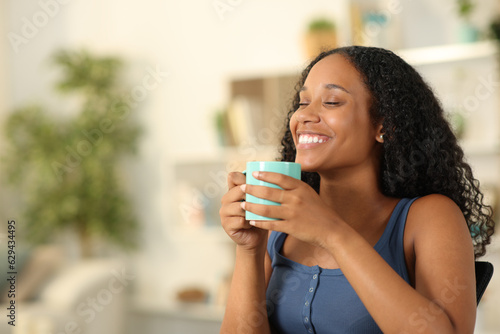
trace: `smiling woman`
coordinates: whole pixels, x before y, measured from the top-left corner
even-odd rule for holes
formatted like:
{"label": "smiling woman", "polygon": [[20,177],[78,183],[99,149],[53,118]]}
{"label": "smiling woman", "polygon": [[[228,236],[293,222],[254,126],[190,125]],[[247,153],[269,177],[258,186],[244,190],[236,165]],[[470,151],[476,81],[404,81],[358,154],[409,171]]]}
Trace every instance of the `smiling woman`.
{"label": "smiling woman", "polygon": [[[220,213],[223,227],[237,245],[235,271],[221,333],[397,333],[406,332],[471,333],[474,327],[476,306],[475,293],[474,258],[483,255],[493,233],[491,209],[483,203],[483,196],[475,179],[432,91],[415,70],[392,52],[377,48],[355,46],[336,49],[320,54],[303,72],[288,118],[288,127],[282,140],[282,160],[299,162],[302,166],[302,181],[278,174],[261,171],[257,178],[278,185],[282,190],[246,184],[243,174],[236,172],[229,174],[229,190],[223,198]],[[241,202],[247,194],[279,202],[280,207]],[[274,221],[245,221],[244,210],[281,219]]]}
{"label": "smiling woman", "polygon": [[[381,141],[375,132],[381,133],[382,125],[374,126],[369,114],[370,94],[358,72],[354,70],[346,58],[337,54],[322,59],[311,69],[306,80],[299,93],[300,102],[289,123],[297,151],[295,162],[301,163],[303,171],[332,171],[332,167],[339,163],[347,163],[346,159],[365,159],[369,151],[374,165],[380,155],[380,149],[377,140]],[[323,139],[321,143],[314,143],[314,138],[319,136]],[[306,137],[308,143],[301,143],[302,137]],[[313,142],[309,143],[309,138],[313,138]],[[376,169],[369,167],[370,172]],[[375,141],[369,139],[377,137]]]}

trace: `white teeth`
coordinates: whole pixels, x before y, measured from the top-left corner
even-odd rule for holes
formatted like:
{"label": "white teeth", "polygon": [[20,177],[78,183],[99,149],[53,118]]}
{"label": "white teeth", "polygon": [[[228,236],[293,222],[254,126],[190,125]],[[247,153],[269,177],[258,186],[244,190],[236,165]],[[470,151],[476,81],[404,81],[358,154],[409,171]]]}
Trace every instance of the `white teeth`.
{"label": "white teeth", "polygon": [[314,135],[300,135],[299,138],[299,142],[300,144],[317,143],[322,143],[327,141],[327,140]]}

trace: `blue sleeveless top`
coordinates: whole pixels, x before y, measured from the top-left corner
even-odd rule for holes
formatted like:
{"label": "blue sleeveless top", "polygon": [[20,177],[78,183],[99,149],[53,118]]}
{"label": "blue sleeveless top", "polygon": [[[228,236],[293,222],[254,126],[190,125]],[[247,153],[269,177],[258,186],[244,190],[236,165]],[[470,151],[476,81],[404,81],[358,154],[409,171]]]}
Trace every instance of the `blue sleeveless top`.
{"label": "blue sleeveless top", "polygon": [[[270,323],[278,333],[294,334],[327,333],[382,333],[345,277],[340,269],[324,269],[318,266],[311,267],[297,263],[285,257],[280,253],[287,234],[273,231],[270,235],[268,242],[268,252],[272,260],[273,271],[266,293],[268,315]],[[410,285],[410,282],[406,267],[404,254],[403,237],[408,210],[415,199],[404,198],[399,201],[392,213],[386,228],[374,248],[393,269]]]}

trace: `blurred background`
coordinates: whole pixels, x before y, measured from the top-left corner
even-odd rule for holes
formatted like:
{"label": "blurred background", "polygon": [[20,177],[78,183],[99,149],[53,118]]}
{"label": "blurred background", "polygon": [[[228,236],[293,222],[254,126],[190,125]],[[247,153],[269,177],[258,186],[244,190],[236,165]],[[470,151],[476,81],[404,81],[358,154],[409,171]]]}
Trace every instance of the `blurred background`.
{"label": "blurred background", "polygon": [[[0,294],[2,317],[0,333],[46,334],[59,333],[218,333],[232,270],[234,246],[221,229],[218,216],[220,198],[226,190],[227,172],[243,169],[244,161],[275,158],[285,115],[300,72],[321,49],[353,44],[389,47],[417,68],[436,91],[459,138],[489,203],[496,208],[500,201],[500,127],[499,74],[500,4],[495,0],[419,0],[251,1],[239,0],[153,1],[81,0],[4,0],[0,2],[0,75],[1,171],[0,178],[0,246],[2,250]],[[495,275],[479,307],[476,333],[500,333],[500,275]],[[500,268],[500,243],[495,240],[484,258]],[[15,298],[8,297],[10,285],[8,272],[15,272]],[[17,257],[8,263],[9,244]],[[15,319],[7,307],[15,299]]]}

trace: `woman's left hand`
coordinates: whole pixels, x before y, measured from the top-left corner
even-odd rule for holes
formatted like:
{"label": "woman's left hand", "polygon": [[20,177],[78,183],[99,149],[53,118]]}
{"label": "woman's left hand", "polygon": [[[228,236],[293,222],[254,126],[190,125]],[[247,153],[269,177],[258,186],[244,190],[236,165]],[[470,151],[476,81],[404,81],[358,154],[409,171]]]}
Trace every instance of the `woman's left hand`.
{"label": "woman's left hand", "polygon": [[304,182],[283,174],[270,172],[254,172],[253,175],[256,179],[277,185],[284,189],[278,189],[269,187],[246,184],[242,186],[242,190],[246,193],[256,197],[280,203],[280,206],[258,204],[246,202],[242,202],[242,207],[246,210],[262,216],[271,217],[281,220],[265,221],[253,221],[249,223],[259,228],[287,233],[302,241],[318,246],[323,247],[328,244],[327,238],[330,234],[338,217],[334,211],[326,205],[314,189]]}

